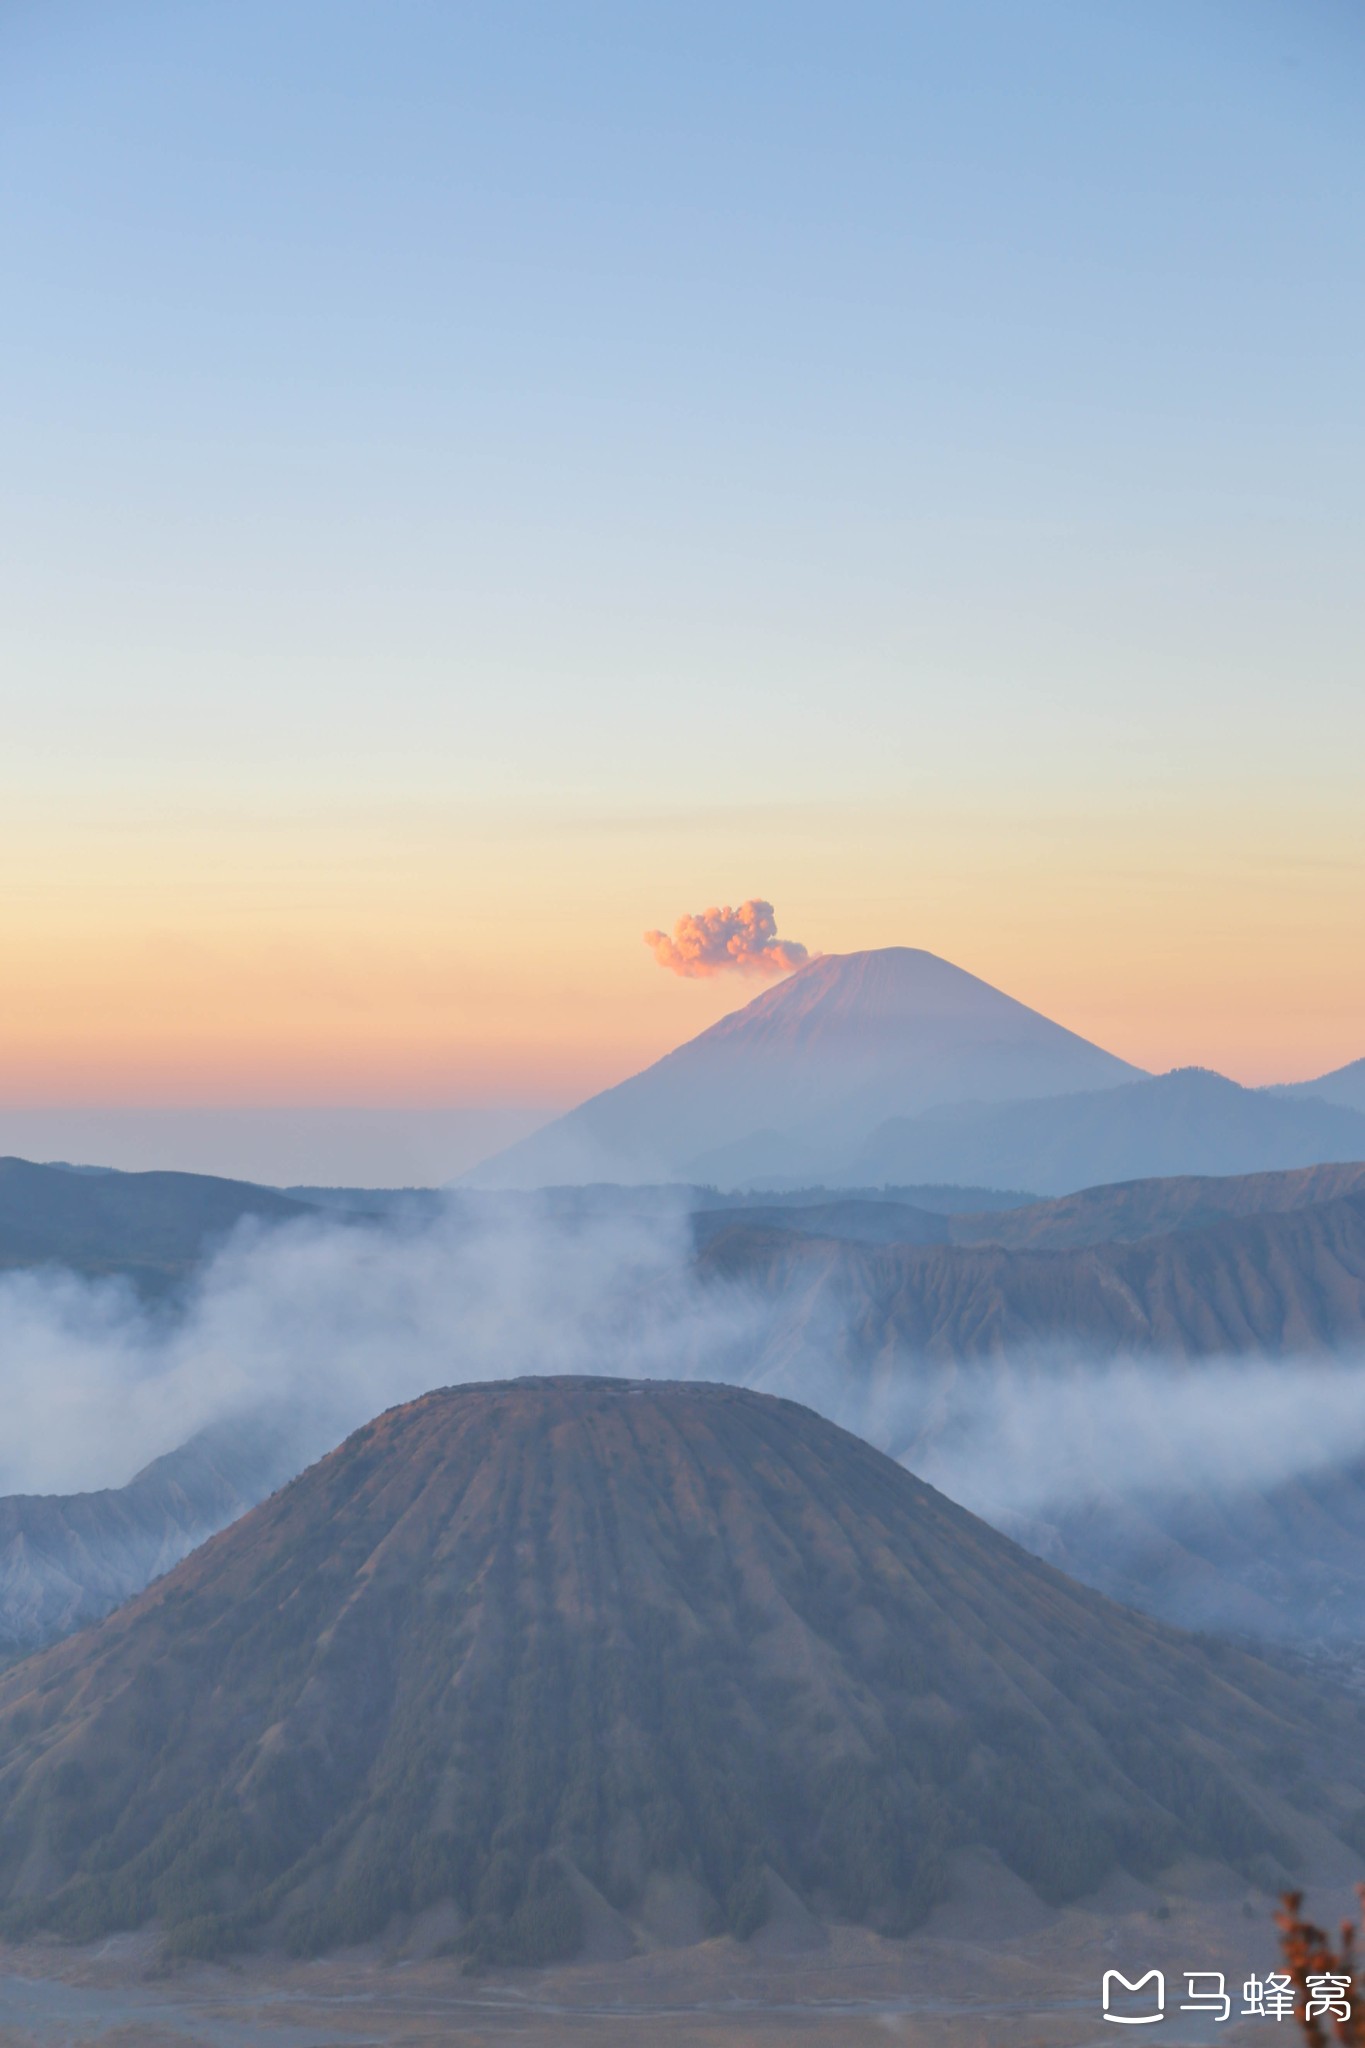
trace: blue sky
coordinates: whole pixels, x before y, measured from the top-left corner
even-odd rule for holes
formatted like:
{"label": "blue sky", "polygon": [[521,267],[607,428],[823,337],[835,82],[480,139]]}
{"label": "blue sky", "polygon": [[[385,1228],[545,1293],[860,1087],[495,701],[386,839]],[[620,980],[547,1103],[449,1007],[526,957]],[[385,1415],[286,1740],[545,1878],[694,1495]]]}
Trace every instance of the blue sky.
{"label": "blue sky", "polygon": [[[443,860],[487,896],[499,932],[554,894],[546,822],[603,837],[592,859],[573,856],[552,924],[579,913],[598,982],[628,953],[644,1038],[682,1035],[636,953],[639,930],[722,895],[769,894],[815,944],[929,941],[1040,1002],[1076,926],[1034,932],[1030,987],[982,904],[1011,889],[1002,818],[1066,823],[1065,865],[1109,876],[1119,905],[1144,844],[1177,849],[1204,918],[1224,918],[1229,846],[1254,865],[1268,813],[1358,932],[1361,872],[1353,825],[1365,714],[1360,672],[1365,12],[1351,0],[906,0],[899,6],[147,4],[40,4],[0,17],[0,262],[9,287],[0,337],[0,653],[7,704],[0,859],[21,877],[44,865],[43,924],[81,944],[81,900],[125,859],[128,932],[179,929],[178,887],[251,874],[263,835],[301,828],[343,895],[361,844],[411,878]],[[877,917],[847,832],[813,883],[802,810],[876,819]],[[963,843],[983,847],[981,895],[934,922],[925,866],[960,864]],[[326,888],[272,855],[238,907],[289,898],[303,930]],[[640,901],[619,883],[615,838],[641,820],[674,836],[636,861]],[[450,907],[430,913],[475,973],[504,958]],[[1360,1013],[1360,978],[1321,989],[1342,1046]],[[941,821],[926,840],[895,819]]]}
{"label": "blue sky", "polygon": [[[324,776],[408,764],[426,733],[467,732],[471,777],[561,774],[566,737],[586,789],[668,781],[643,755],[677,721],[640,701],[651,683],[763,740],[792,775],[828,786],[832,669],[897,726],[907,656],[968,687],[972,718],[1045,685],[1044,724],[1143,745],[1146,711],[1119,702],[1123,684],[1170,709],[1200,672],[1199,737],[1229,717],[1272,754],[1281,746],[1285,642],[1312,656],[1314,700],[1339,711],[1358,677],[1353,580],[1360,544],[1361,108],[1365,14],[1344,4],[944,5],[812,7],[62,6],[9,11],[3,257],[12,292],[1,345],[12,619],[40,673],[138,777],[166,758],[215,776],[237,760],[266,769],[301,736],[322,749]],[[452,660],[494,672],[549,729],[507,763],[505,704],[442,704]],[[566,732],[565,695],[586,687],[623,729]],[[703,739],[679,738],[680,764],[727,779]],[[212,704],[215,665],[230,666],[236,710]],[[377,660],[402,668],[397,703],[374,688]],[[859,786],[866,768],[835,736],[838,770]]]}

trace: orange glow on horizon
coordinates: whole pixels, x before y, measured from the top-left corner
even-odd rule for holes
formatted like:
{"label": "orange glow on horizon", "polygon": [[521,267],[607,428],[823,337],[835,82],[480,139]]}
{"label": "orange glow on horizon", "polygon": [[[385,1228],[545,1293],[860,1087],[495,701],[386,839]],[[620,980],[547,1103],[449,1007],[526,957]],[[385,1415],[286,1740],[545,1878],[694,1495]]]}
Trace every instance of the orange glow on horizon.
{"label": "orange glow on horizon", "polygon": [[786,812],[581,823],[469,820],[201,821],[194,832],[91,821],[79,832],[0,826],[0,856],[25,885],[8,889],[3,916],[5,991],[0,1007],[0,1101],[31,1104],[445,1104],[503,1099],[562,1106],[635,1072],[757,993],[743,977],[684,980],[655,966],[638,934],[671,924],[688,904],[763,894],[776,904],[780,928],[829,953],[898,943],[925,946],[1141,1067],[1206,1064],[1248,1083],[1308,1078],[1365,1054],[1365,936],[1360,854],[1346,832],[1318,828],[1309,858],[1310,807],[1251,824],[1204,801],[1195,814],[998,816],[988,828],[962,814],[810,806]]}

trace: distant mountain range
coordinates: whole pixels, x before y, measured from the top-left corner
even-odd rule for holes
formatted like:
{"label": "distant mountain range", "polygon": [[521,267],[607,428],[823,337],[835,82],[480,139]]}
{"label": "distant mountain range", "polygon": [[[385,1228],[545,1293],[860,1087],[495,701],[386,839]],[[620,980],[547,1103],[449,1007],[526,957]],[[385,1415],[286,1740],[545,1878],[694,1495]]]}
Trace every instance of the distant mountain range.
{"label": "distant mountain range", "polygon": [[[739,1290],[764,1311],[757,1318],[761,1349],[744,1366],[744,1378],[798,1395],[813,1380],[845,1390],[852,1405],[842,1414],[859,1428],[859,1389],[894,1372],[914,1377],[922,1390],[968,1361],[1044,1355],[1099,1360],[1157,1355],[1165,1359],[1325,1355],[1365,1343],[1365,1190],[1308,1207],[1243,1214],[1132,1241],[1087,1242],[1070,1249],[1010,1249],[999,1243],[860,1242],[801,1234],[800,1228],[757,1227],[743,1217],[710,1238],[698,1256],[703,1279]],[[982,1225],[1007,1235],[1032,1213],[1021,1209]],[[1075,1210],[1061,1223],[1063,1236],[1075,1229]],[[1033,1244],[1047,1240],[1035,1221]]]}
{"label": "distant mountain range", "polygon": [[163,1295],[188,1278],[247,1219],[271,1226],[324,1216],[337,1223],[428,1217],[445,1206],[443,1194],[433,1189],[274,1188],[210,1175],[168,1171],[128,1172],[2,1157],[0,1161],[0,1271],[57,1264],[93,1278],[117,1274],[130,1281],[146,1296]]}
{"label": "distant mountain range", "polygon": [[1180,1636],[1068,1581],[866,1445],[798,1406],[727,1386],[556,1379],[446,1390],[384,1415],[106,1622],[0,1675],[0,1926],[88,1939],[157,1920],[175,1951],[213,1955],[265,1942],[313,1953],[373,1937],[441,1939],[473,1961],[536,1963],[576,1953],[590,1933],[597,1954],[832,1918],[904,1932],[950,1889],[953,1851],[973,1845],[994,1853],[1050,1904],[1092,1894],[1117,1870],[1154,1880],[1191,1856],[1272,1888],[1297,1866],[1340,1877],[1365,1782],[1356,1712],[1347,1702],[1231,1649]]}
{"label": "distant mountain range", "polygon": [[1060,1198],[1035,1201],[1016,1196],[978,1209],[967,1204],[936,1207],[945,1191],[932,1186],[835,1195],[829,1190],[810,1190],[778,1199],[755,1194],[732,1206],[721,1196],[695,1202],[693,1232],[699,1247],[733,1228],[781,1230],[865,1243],[995,1245],[1014,1250],[1066,1250],[1200,1229],[1230,1216],[1271,1215],[1314,1206],[1365,1191],[1365,1164],[1329,1164],[1290,1171],[1225,1177],[1197,1176],[1146,1179],[1091,1187]]}
{"label": "distant mountain range", "polygon": [[870,1186],[885,1181],[937,1180],[982,1182],[1058,1194],[1103,1183],[1151,1177],[1245,1175],[1331,1162],[1365,1161],[1365,1114],[1304,1093],[1251,1090],[1206,1070],[1189,1069],[1111,1089],[1001,1105],[959,1104],[910,1119],[888,1119],[830,1180]]}
{"label": "distant mountain range", "polygon": [[1154,1176],[1245,1174],[1365,1158],[1365,1060],[1316,1082],[1271,1090],[1249,1090],[1213,1073],[1192,1069],[1152,1078],[930,953],[893,948],[816,960],[641,1073],[581,1105],[465,1177],[470,1187],[538,1187],[573,1183],[685,1181],[741,1190],[936,1182],[1060,1194],[1094,1184]]}
{"label": "distant mountain range", "polygon": [[1063,1249],[1197,1228],[1222,1218],[1310,1207],[1365,1188],[1365,1164],[1347,1163],[1244,1175],[1160,1177],[1087,1187],[1065,1197],[1040,1200],[978,1186],[935,1183],[723,1194],[700,1186],[640,1188],[597,1186],[554,1190],[528,1205],[515,1192],[321,1189],[279,1191],[202,1175],[81,1171],[0,1158],[0,1272],[57,1264],[94,1277],[121,1275],[156,1293],[190,1276],[245,1219],[274,1223],[324,1217],[348,1224],[422,1221],[442,1213],[452,1225],[524,1219],[543,1212],[558,1222],[691,1210],[697,1242],[706,1243],[737,1224],[874,1243],[1000,1245],[1016,1249]]}
{"label": "distant mountain range", "polygon": [[247,1216],[269,1223],[297,1220],[315,1212],[307,1204],[272,1189],[218,1177],[172,1172],[120,1173],[37,1164],[13,1157],[0,1158],[0,1271],[54,1262],[92,1276],[118,1272],[149,1292],[162,1292],[184,1277]]}

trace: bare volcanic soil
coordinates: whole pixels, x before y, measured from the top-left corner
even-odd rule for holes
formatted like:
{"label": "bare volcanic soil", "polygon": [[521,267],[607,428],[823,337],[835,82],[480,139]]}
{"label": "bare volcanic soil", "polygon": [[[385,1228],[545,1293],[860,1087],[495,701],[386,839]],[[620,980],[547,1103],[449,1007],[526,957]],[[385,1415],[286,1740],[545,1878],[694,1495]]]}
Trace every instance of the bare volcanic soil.
{"label": "bare volcanic soil", "polygon": [[[441,1391],[381,1417],[105,1622],[0,1675],[0,1925],[12,1936],[46,1928],[79,1939],[159,1920],[173,1949],[201,1955],[277,1941],[305,1954],[376,1935],[400,1915],[439,1908],[457,1950],[485,1962],[548,1961],[577,1951],[587,1913],[646,1917],[664,1890],[706,1930],[751,1934],[778,1901],[893,1932],[909,1930],[942,1892],[947,1851],[984,1843],[1051,1902],[1091,1892],[1116,1863],[1150,1874],[1193,1852],[1274,1885],[1302,1848],[1331,1842],[1362,1805],[1357,1712],[1235,1651],[1186,1639],[1068,1581],[856,1439],[794,1404],[730,1387],[592,1380],[530,1380]],[[1293,1808],[1264,1789],[1293,1779]]]}
{"label": "bare volcanic soil", "polygon": [[833,1361],[854,1388],[885,1359],[938,1360],[946,1366],[1059,1344],[1093,1359],[1156,1352],[1175,1359],[1324,1352],[1365,1342],[1365,1193],[1281,1212],[1234,1215],[1192,1230],[1062,1250],[1007,1249],[999,1245],[860,1244],[740,1223],[717,1233],[698,1255],[702,1280],[737,1287],[770,1310],[763,1323],[764,1362],[799,1358],[803,1345],[823,1365]]}

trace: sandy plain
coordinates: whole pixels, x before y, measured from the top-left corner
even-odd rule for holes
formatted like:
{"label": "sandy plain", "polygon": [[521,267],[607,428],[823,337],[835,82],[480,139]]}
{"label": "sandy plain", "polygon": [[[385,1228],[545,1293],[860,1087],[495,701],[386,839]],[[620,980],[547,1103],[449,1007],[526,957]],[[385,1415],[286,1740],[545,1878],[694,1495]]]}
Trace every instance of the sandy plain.
{"label": "sandy plain", "polygon": [[[799,1937],[779,1927],[743,1946],[728,1939],[552,1968],[469,1977],[450,1959],[416,1960],[376,1949],[308,1963],[266,1956],[227,1965],[166,1966],[154,1935],[121,1936],[84,1949],[42,1944],[0,1948],[0,2048],[513,2048],[842,2048],[1094,2048],[1135,2035],[1103,2020],[1100,1980],[1110,1966],[1133,1978],[1154,1967],[1166,1973],[1166,2018],[1135,2036],[1170,2048],[1286,2043],[1300,2038],[1293,2025],[1241,2014],[1243,1982],[1277,1967],[1271,1901],[1210,1872],[1201,1897],[1165,1898],[1123,1879],[1085,1907],[1049,1912],[1003,1872],[982,1872],[973,1898],[939,1910],[922,1933],[898,1943],[846,1926]],[[1230,2021],[1180,2011],[1187,1971],[1222,1971],[1234,2004]],[[1338,1893],[1310,1895],[1310,1907],[1330,1925],[1350,1900]]]}

